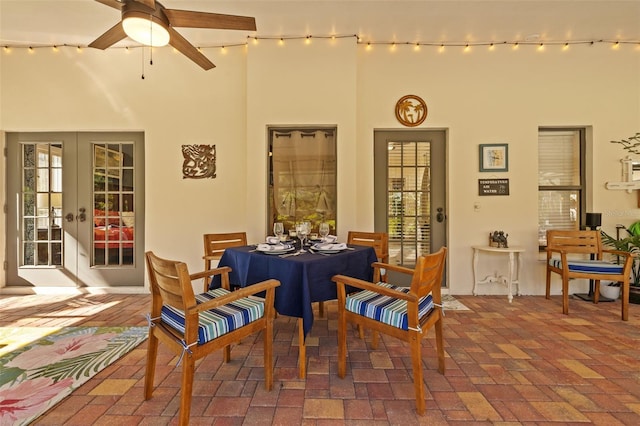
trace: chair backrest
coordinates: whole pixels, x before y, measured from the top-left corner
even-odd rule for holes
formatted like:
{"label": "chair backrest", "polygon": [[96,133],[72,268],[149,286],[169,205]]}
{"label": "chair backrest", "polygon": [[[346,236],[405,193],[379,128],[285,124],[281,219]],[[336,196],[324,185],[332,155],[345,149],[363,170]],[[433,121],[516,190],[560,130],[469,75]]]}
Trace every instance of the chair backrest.
{"label": "chair backrest", "polygon": [[389,255],[388,246],[388,234],[383,232],[372,232],[350,231],[348,233],[347,243],[357,245],[370,246],[374,248],[377,257],[380,262],[388,262]]}
{"label": "chair backrest", "polygon": [[195,297],[186,263],[159,258],[152,251],[146,252],[146,258],[152,294],[152,310],[151,314],[152,318],[160,316],[161,308],[163,304],[170,305],[185,312],[191,307],[196,305]]}
{"label": "chair backrest", "polygon": [[[568,253],[583,254],[595,254],[597,259],[602,259],[602,244],[599,230],[580,230],[576,231],[564,230],[547,230],[547,246],[549,249],[562,250]],[[552,254],[548,250],[548,255]]]}
{"label": "chair backrest", "polygon": [[424,297],[431,292],[434,303],[441,304],[441,288],[447,249],[446,247],[441,247],[437,252],[420,256],[417,260],[411,283],[411,293],[415,294],[419,298]]}
{"label": "chair backrest", "polygon": [[203,238],[204,240],[204,247],[205,269],[210,269],[210,261],[213,260],[220,259],[225,249],[230,247],[245,246],[247,245],[247,241],[246,232],[234,232],[232,233],[226,233],[204,234]]}

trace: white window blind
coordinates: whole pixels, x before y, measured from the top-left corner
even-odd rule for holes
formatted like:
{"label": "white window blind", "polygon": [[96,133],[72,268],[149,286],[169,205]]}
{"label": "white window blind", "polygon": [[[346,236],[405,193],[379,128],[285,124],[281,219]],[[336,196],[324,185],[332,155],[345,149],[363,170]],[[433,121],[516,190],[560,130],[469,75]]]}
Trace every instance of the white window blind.
{"label": "white window blind", "polygon": [[539,216],[539,229],[538,234],[540,246],[546,246],[546,230],[553,229],[578,230],[580,226],[582,195],[583,194],[581,170],[581,130],[546,130],[540,129],[538,138],[539,174],[538,180],[539,188],[538,212]]}

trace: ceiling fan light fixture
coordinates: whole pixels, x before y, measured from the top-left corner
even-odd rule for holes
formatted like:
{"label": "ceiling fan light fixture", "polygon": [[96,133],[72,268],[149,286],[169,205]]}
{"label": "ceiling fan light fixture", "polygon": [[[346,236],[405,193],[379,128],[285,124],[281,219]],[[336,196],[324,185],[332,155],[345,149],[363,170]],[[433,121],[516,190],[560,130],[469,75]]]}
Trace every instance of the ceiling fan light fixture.
{"label": "ceiling fan light fixture", "polygon": [[170,37],[169,33],[166,27],[159,23],[149,19],[138,17],[125,17],[122,22],[123,28],[128,37],[146,46],[158,47],[167,45],[169,43]]}

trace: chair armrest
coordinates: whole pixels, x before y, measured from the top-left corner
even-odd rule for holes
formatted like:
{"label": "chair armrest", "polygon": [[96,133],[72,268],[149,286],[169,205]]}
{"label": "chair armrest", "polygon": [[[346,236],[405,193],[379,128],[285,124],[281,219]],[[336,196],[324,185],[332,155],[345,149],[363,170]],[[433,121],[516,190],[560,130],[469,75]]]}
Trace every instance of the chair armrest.
{"label": "chair armrest", "polygon": [[632,253],[624,251],[607,249],[603,249],[602,252],[619,256],[623,256],[628,258],[633,256]]}
{"label": "chair armrest", "polygon": [[212,269],[191,274],[190,273],[190,278],[192,281],[200,278],[204,278],[216,275],[220,275],[226,273],[228,273],[227,274],[231,272],[231,268],[226,266],[222,267],[220,267]]}
{"label": "chair armrest", "polygon": [[339,285],[347,285],[365,290],[367,290],[386,296],[413,302],[417,301],[417,297],[412,294],[399,291],[383,286],[359,279],[342,275],[336,275],[332,277],[332,281],[336,282]]}
{"label": "chair armrest", "polygon": [[374,262],[372,265],[373,268],[382,268],[388,271],[391,271],[403,273],[411,275],[415,272],[414,271],[413,269],[397,265],[387,264],[389,263],[378,262]]}
{"label": "chair armrest", "polygon": [[567,254],[568,253],[566,250],[558,248],[550,247],[546,247],[545,250],[546,251],[549,253]]}
{"label": "chair armrest", "polygon": [[270,279],[259,283],[248,286],[232,292],[224,296],[219,297],[197,305],[189,309],[190,313],[195,312],[200,312],[216,308],[217,307],[225,305],[229,303],[264,291],[268,291],[273,292],[276,287],[280,286],[280,282],[274,279]]}
{"label": "chair armrest", "polygon": [[197,280],[195,279],[204,278],[204,284],[203,291],[207,291],[210,282],[212,277],[216,275],[222,275],[221,280],[222,287],[228,290],[230,289],[229,280],[229,274],[231,271],[231,267],[225,266],[191,274],[190,275],[191,282]]}

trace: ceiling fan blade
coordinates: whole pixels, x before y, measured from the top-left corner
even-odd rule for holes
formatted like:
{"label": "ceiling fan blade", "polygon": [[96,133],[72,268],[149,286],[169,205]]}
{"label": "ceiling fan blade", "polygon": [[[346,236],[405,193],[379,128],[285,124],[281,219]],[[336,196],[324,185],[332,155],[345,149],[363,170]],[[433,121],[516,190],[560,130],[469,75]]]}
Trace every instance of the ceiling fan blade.
{"label": "ceiling fan blade", "polygon": [[194,46],[171,27],[168,28],[170,35],[170,40],[169,44],[193,61],[205,70],[208,70],[216,66],[208,59]]}
{"label": "ceiling fan blade", "polygon": [[239,30],[256,31],[256,25],[255,18],[251,17],[202,12],[184,10],[168,9],[164,9],[165,14],[169,20],[170,24],[174,27],[202,28]]}
{"label": "ceiling fan blade", "polygon": [[95,0],[98,2],[107,6],[120,10],[122,9],[123,3],[117,0]]}
{"label": "ceiling fan blade", "polygon": [[121,22],[118,23],[108,30],[95,40],[87,46],[91,47],[104,50],[105,49],[125,38],[126,38],[126,33],[125,33]]}

